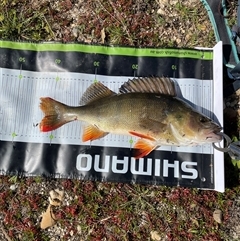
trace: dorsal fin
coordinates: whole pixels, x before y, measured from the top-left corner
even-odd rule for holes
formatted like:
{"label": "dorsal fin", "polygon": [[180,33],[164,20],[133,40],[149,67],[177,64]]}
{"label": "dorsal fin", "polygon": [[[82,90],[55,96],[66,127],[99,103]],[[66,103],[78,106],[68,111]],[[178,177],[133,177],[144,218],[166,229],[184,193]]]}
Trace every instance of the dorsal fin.
{"label": "dorsal fin", "polygon": [[176,96],[177,94],[176,93],[175,84],[173,80],[169,78],[163,77],[142,77],[138,78],[130,79],[126,82],[120,87],[119,92],[123,94],[126,93],[134,93],[132,92],[141,93],[151,93],[162,94],[172,96]]}
{"label": "dorsal fin", "polygon": [[84,93],[80,101],[80,105],[83,105],[88,104],[97,100],[114,95],[116,94],[116,93],[112,91],[107,87],[100,82],[96,82],[92,84],[91,84]]}

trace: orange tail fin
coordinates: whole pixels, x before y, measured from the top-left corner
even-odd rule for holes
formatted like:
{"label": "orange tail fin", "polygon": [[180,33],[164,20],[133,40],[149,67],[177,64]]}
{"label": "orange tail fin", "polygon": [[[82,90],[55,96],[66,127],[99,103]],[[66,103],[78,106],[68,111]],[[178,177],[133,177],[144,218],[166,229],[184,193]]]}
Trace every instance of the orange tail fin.
{"label": "orange tail fin", "polygon": [[40,106],[41,109],[45,115],[40,124],[40,129],[42,132],[46,132],[54,130],[71,121],[76,120],[77,117],[72,116],[71,114],[68,118],[67,111],[67,106],[51,98],[47,97],[43,98],[40,98],[41,101]]}

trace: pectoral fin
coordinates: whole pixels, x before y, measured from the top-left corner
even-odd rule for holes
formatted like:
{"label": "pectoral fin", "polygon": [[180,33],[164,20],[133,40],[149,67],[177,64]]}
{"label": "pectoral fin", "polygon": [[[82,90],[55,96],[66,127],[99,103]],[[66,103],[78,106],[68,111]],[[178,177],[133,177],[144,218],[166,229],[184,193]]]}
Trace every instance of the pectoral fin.
{"label": "pectoral fin", "polygon": [[153,141],[155,141],[155,139],[150,136],[139,133],[133,131],[129,131],[129,134],[142,138],[147,139]]}
{"label": "pectoral fin", "polygon": [[134,146],[135,150],[136,149],[134,152],[134,157],[137,159],[141,158],[147,155],[157,147],[157,146],[154,142],[147,140],[143,139],[139,139],[135,145]]}
{"label": "pectoral fin", "polygon": [[83,132],[82,141],[85,142],[90,140],[90,141],[98,139],[102,137],[103,137],[109,133],[104,132],[98,128],[92,125],[89,125],[85,127]]}

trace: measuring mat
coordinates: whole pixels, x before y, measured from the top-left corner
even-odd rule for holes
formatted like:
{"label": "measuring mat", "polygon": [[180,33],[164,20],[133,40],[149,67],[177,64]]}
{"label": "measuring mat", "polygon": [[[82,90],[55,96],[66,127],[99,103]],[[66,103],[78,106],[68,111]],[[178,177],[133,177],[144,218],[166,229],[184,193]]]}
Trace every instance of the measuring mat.
{"label": "measuring mat", "polygon": [[88,180],[151,184],[173,186],[184,186],[224,191],[224,174],[223,153],[217,151],[209,144],[188,147],[162,146],[143,158],[137,159],[133,158],[133,147],[136,142],[136,137],[110,134],[102,138],[89,142],[82,142],[82,134],[85,123],[78,121],[72,122],[50,132],[40,132],[39,123],[44,116],[39,106],[41,97],[50,97],[70,106],[78,106],[82,95],[92,83],[99,81],[116,93],[122,84],[130,79],[141,77],[165,76],[174,79],[177,85],[178,97],[189,103],[198,111],[223,126],[222,71],[222,45],[220,41],[214,48],[182,49],[163,49],[99,46],[79,44],[45,43],[25,43],[5,41],[0,41],[0,174],[35,176],[40,175],[63,178],[75,178]]}

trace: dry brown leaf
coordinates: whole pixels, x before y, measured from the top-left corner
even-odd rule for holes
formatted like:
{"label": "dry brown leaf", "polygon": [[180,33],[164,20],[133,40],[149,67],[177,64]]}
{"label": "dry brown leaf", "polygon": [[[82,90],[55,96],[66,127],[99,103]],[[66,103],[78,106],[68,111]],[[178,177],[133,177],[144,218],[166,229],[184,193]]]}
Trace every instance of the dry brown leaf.
{"label": "dry brown leaf", "polygon": [[54,206],[60,206],[62,201],[63,201],[64,193],[64,191],[63,190],[55,189],[56,190],[51,190],[49,193],[50,196],[49,199],[50,204]]}
{"label": "dry brown leaf", "polygon": [[40,225],[41,229],[45,229],[52,226],[56,223],[56,218],[53,212],[52,211],[52,206],[60,206],[63,200],[64,195],[64,191],[59,189],[54,189],[56,190],[51,190],[49,193],[49,204],[47,210],[41,215],[42,219]]}
{"label": "dry brown leaf", "polygon": [[222,216],[222,211],[218,209],[216,209],[213,213],[213,217],[216,222],[218,223],[222,223],[223,215]]}
{"label": "dry brown leaf", "polygon": [[156,231],[151,231],[150,233],[151,235],[151,239],[155,241],[160,241],[161,239],[161,238],[160,234]]}
{"label": "dry brown leaf", "polygon": [[53,206],[60,206],[61,204],[61,202],[57,199],[51,199],[51,197],[49,197],[49,203]]}
{"label": "dry brown leaf", "polygon": [[101,31],[101,43],[104,44],[105,42],[106,34],[105,33],[105,29],[104,27]]}
{"label": "dry brown leaf", "polygon": [[52,211],[52,207],[50,203],[46,211],[47,212],[45,212],[41,215],[42,217],[41,224],[40,222],[40,227],[41,229],[45,229],[54,225],[56,221],[55,215],[54,215]]}

